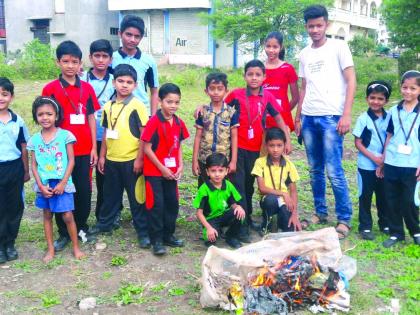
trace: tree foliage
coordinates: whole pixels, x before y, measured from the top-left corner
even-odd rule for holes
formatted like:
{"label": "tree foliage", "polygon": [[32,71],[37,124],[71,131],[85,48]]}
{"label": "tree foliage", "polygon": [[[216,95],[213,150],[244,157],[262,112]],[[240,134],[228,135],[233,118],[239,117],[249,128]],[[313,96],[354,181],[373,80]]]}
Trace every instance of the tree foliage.
{"label": "tree foliage", "polygon": [[322,4],[328,6],[332,4],[333,0],[216,0],[215,3],[214,13],[210,15],[202,15],[202,18],[213,25],[213,36],[217,39],[222,39],[231,42],[234,40],[241,42],[251,42],[258,41],[261,45],[265,37],[270,31],[278,31],[282,32],[289,43],[297,41],[297,37],[304,31],[303,11],[307,6],[315,4]]}
{"label": "tree foliage", "polygon": [[417,0],[384,0],[381,7],[381,14],[386,24],[388,32],[391,34],[391,40],[398,46],[411,49],[417,52],[420,52],[420,30],[419,26],[420,6],[420,2]]}
{"label": "tree foliage", "polygon": [[350,40],[348,44],[353,55],[358,56],[365,56],[370,54],[374,52],[376,47],[375,40],[369,37],[361,35],[355,35],[352,40]]}

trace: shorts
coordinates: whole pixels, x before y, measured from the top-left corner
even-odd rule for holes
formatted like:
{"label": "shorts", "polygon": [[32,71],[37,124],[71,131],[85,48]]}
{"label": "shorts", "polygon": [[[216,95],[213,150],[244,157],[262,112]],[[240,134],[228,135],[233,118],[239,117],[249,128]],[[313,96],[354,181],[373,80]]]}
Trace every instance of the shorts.
{"label": "shorts", "polygon": [[[35,206],[41,209],[47,209],[54,213],[59,213],[66,212],[74,210],[74,198],[73,193],[69,193],[63,192],[63,195],[54,195],[49,198],[44,197],[41,193],[37,193],[37,196],[35,200]],[[49,187],[54,188],[59,182],[59,180],[49,180]]]}

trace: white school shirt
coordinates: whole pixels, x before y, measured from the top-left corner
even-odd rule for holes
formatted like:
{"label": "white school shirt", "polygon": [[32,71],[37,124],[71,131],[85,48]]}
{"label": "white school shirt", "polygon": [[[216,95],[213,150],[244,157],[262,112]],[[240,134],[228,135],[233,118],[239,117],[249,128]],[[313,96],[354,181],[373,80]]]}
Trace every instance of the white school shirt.
{"label": "white school shirt", "polygon": [[354,65],[351,53],[348,46],[344,41],[331,39],[328,38],[324,45],[318,48],[312,48],[310,44],[302,50],[299,55],[299,77],[306,79],[306,88],[305,95],[302,106],[302,114],[312,116],[339,115],[343,114],[347,85],[344,77],[343,70]]}

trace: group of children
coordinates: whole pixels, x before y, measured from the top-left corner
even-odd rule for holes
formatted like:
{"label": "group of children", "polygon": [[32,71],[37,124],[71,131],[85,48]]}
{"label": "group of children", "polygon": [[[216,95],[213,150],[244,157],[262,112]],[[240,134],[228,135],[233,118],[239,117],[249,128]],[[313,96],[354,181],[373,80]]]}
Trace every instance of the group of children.
{"label": "group of children", "polygon": [[[133,223],[141,248],[151,248],[155,255],[166,254],[166,246],[181,247],[185,243],[175,237],[175,226],[179,208],[178,183],[184,168],[181,143],[190,136],[184,123],[176,114],[181,98],[180,88],[169,82],[158,88],[156,65],[151,57],[141,52],[137,47],[144,34],[144,23],[139,17],[127,15],[123,20],[120,29],[122,47],[114,53],[108,40],[97,40],[90,45],[90,60],[94,67],[79,77],[82,52],[74,42],[66,41],[57,46],[57,64],[61,71],[59,78],[47,84],[32,105],[33,119],[42,129],[30,138],[23,120],[8,108],[13,96],[13,85],[7,78],[0,78],[0,210],[0,263],[18,258],[14,244],[23,212],[22,190],[24,182],[29,180],[28,150],[30,152],[36,195],[35,205],[43,210],[45,235],[49,247],[43,261],[48,262],[71,241],[76,259],[85,256],[78,246],[78,237],[83,241],[95,240],[97,234],[111,232],[119,226],[123,192],[127,192]],[[245,66],[244,76],[246,87],[228,91],[227,76],[221,72],[207,75],[205,91],[210,100],[209,104],[198,107],[192,163],[192,173],[198,177],[198,192],[192,204],[203,227],[203,238],[207,246],[213,244],[224,235],[227,243],[234,249],[249,241],[249,227],[263,233],[279,228],[284,231],[302,230],[298,212],[298,197],[296,183],[299,179],[296,168],[287,156],[291,151],[290,131],[294,128],[290,112],[298,101],[297,76],[292,66],[282,61],[282,36],[277,32],[267,35],[265,50],[268,58],[266,64],[258,60],[249,61]],[[354,130],[355,144],[359,151],[358,167],[360,192],[359,203],[359,231],[363,239],[374,239],[370,208],[373,191],[376,195],[380,229],[391,236],[383,245],[389,247],[404,239],[403,219],[416,244],[420,244],[418,196],[420,173],[420,121],[419,117],[420,72],[410,71],[403,75],[401,90],[403,100],[388,112],[383,109],[391,94],[391,87],[384,81],[372,81],[365,92],[369,110],[359,117]],[[96,224],[90,228],[86,224],[90,213],[92,169],[96,166],[97,193]],[[252,221],[252,202],[255,178],[261,196],[262,224]],[[53,213],[55,215],[60,237],[53,243]],[[287,90],[290,85],[292,99],[289,104]],[[147,94],[147,86],[150,90],[150,101]]]}

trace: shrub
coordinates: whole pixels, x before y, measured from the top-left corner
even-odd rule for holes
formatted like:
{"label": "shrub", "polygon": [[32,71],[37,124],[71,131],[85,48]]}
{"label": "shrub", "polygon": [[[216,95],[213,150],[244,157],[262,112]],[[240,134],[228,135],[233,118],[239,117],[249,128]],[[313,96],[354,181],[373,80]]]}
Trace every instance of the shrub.
{"label": "shrub", "polygon": [[420,61],[419,54],[414,51],[410,50],[407,50],[401,54],[399,59],[398,60],[398,70],[400,77],[404,73],[409,70],[414,70],[412,69],[419,70],[420,68]]}
{"label": "shrub", "polygon": [[362,35],[356,35],[348,43],[351,51],[354,56],[365,56],[370,54],[375,51],[376,46],[375,42],[372,38],[366,37]]}

